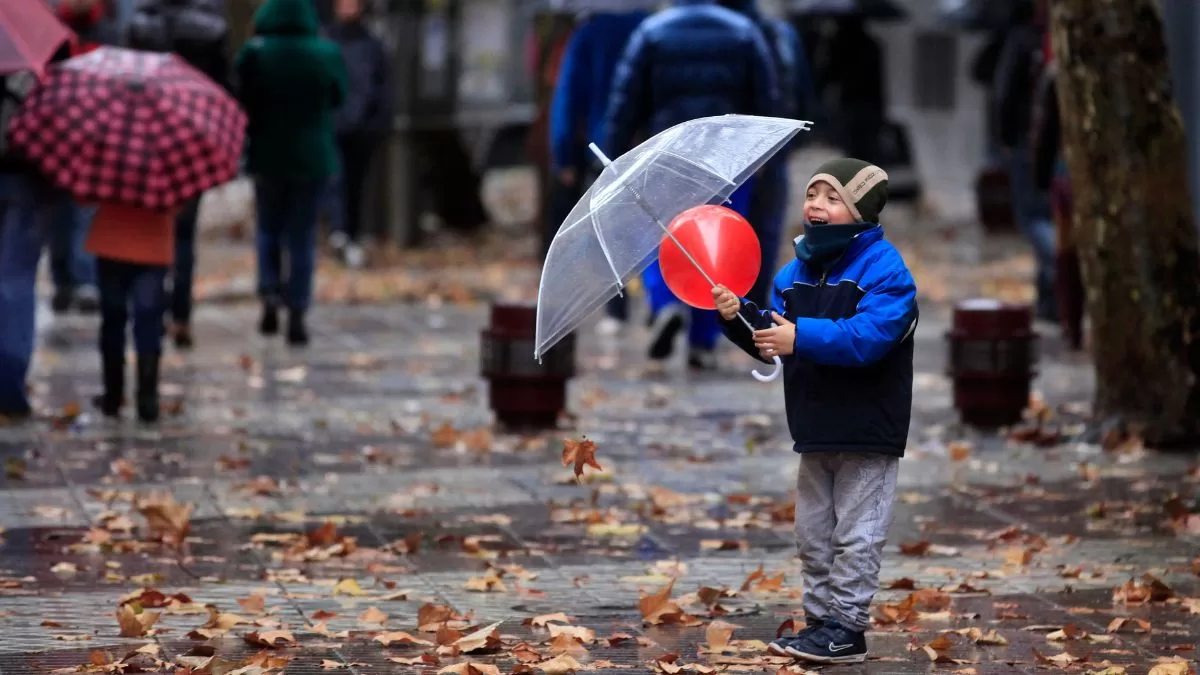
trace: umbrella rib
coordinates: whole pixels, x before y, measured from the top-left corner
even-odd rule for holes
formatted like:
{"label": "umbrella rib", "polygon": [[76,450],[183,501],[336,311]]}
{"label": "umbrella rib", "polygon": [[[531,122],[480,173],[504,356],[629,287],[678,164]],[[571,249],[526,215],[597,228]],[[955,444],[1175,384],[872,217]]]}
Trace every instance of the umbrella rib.
{"label": "umbrella rib", "polygon": [[619,295],[623,296],[623,290],[624,286],[622,278],[609,251],[607,244],[601,233],[594,213],[589,213],[588,216],[591,221],[592,227],[595,233],[601,249],[611,270],[615,276]]}

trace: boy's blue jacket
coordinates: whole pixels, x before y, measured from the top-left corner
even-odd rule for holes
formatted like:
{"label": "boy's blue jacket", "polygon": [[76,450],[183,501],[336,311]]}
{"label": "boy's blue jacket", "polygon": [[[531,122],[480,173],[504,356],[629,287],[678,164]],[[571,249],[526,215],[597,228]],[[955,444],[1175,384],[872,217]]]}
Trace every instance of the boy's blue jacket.
{"label": "boy's blue jacket", "polygon": [[[798,259],[787,264],[775,277],[771,308],[797,326],[794,354],[783,358],[787,419],[796,452],[870,452],[902,457],[906,447],[912,404],[914,333],[918,318],[915,283],[898,250],[883,238],[882,227],[876,226],[857,235],[840,259],[822,275]],[[722,322],[723,331],[738,346],[761,361],[750,330],[737,318]],[[741,313],[757,330],[775,326],[772,314],[743,299]]]}

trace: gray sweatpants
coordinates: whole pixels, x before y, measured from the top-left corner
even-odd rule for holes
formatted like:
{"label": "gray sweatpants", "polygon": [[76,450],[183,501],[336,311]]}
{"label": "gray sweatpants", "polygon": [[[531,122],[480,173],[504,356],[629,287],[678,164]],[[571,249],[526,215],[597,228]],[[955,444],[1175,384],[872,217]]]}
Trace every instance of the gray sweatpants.
{"label": "gray sweatpants", "polygon": [[899,462],[899,458],[869,453],[822,453],[802,454],[798,473],[795,527],[804,593],[803,607],[807,617],[836,620],[845,627],[861,631],[870,625],[869,607],[878,589],[882,552],[892,519]]}

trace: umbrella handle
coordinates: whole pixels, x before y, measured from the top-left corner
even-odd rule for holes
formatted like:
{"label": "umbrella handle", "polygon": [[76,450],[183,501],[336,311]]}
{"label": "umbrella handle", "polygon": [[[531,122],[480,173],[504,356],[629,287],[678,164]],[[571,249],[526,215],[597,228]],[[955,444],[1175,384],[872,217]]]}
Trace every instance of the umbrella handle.
{"label": "umbrella handle", "polygon": [[755,370],[751,373],[754,378],[761,382],[770,382],[778,379],[782,372],[782,362],[780,356],[774,356],[774,369],[769,375],[764,375]]}

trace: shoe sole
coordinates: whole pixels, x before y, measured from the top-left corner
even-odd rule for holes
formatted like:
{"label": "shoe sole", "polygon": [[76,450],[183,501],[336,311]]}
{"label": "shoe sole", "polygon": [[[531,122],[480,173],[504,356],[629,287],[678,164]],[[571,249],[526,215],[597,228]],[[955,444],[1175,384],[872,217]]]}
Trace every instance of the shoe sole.
{"label": "shoe sole", "polygon": [[788,655],[798,659],[814,663],[827,664],[837,664],[858,663],[865,662],[867,656],[865,653],[842,656],[829,657],[810,654],[793,649],[789,647],[785,650]]}
{"label": "shoe sole", "polygon": [[779,656],[792,656],[786,650],[786,649],[775,644],[769,644],[767,649],[769,653]]}

